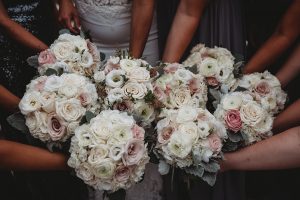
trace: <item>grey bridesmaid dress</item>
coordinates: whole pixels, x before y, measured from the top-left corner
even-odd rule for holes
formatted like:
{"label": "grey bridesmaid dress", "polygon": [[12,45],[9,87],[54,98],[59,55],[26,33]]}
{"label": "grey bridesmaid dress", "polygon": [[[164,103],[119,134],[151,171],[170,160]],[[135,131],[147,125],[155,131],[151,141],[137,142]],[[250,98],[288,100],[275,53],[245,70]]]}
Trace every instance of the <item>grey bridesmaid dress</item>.
{"label": "grey bridesmaid dress", "polygon": [[[235,55],[245,56],[246,42],[244,24],[244,12],[242,2],[241,0],[210,0],[205,10],[197,31],[183,58],[184,59],[189,53],[190,49],[196,44],[201,42],[202,43],[209,47],[220,46],[228,49]],[[212,188],[206,183],[201,180],[190,180],[188,185],[183,179],[180,171],[176,169],[173,178],[169,175],[165,176],[164,179],[165,199],[176,200],[241,200],[245,199],[245,180],[243,172],[227,172],[218,175],[216,183]],[[158,10],[160,46],[163,47],[165,43],[172,20],[174,16],[179,0],[163,0],[158,2]],[[171,185],[172,178],[173,182]]]}

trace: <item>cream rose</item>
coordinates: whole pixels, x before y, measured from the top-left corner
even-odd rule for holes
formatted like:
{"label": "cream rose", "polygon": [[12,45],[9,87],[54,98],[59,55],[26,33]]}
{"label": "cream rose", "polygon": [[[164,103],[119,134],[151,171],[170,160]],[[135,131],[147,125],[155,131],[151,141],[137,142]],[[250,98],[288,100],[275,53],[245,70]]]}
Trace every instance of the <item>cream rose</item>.
{"label": "cream rose", "polygon": [[146,82],[150,80],[150,72],[144,67],[139,67],[135,69],[128,72],[127,74],[127,78],[130,80],[143,83],[144,82]]}
{"label": "cream rose", "polygon": [[125,59],[121,59],[120,62],[120,68],[128,73],[132,70],[137,70],[135,69],[141,66],[141,61],[137,60]]}
{"label": "cream rose", "polygon": [[265,118],[266,114],[266,113],[262,107],[258,104],[255,102],[249,102],[246,104],[241,106],[240,112],[240,116],[243,122],[246,124],[250,126],[255,126],[259,123]]}
{"label": "cream rose", "polygon": [[116,166],[113,160],[109,158],[105,158],[107,159],[103,159],[101,163],[100,161],[98,164],[92,166],[92,170],[95,176],[101,179],[111,179],[113,177]]}
{"label": "cream rose", "polygon": [[145,85],[141,83],[130,81],[124,85],[122,89],[123,89],[125,96],[134,98],[135,99],[143,99],[147,93],[147,89]]}
{"label": "cream rose", "polygon": [[68,122],[77,121],[81,119],[81,118],[85,113],[86,109],[81,106],[81,102],[77,99],[68,99],[70,100],[65,100],[57,101],[56,104],[56,111],[58,115]]}
{"label": "cream rose", "polygon": [[91,166],[96,165],[101,163],[103,159],[104,159],[108,156],[109,150],[107,146],[105,145],[98,145],[94,147],[90,150],[90,151],[88,159],[88,162]]}
{"label": "cream rose", "polygon": [[179,158],[183,159],[189,155],[192,149],[192,142],[193,144],[192,138],[185,134],[181,134],[177,132],[176,132],[172,134],[170,141],[167,146],[167,147],[171,154]]}
{"label": "cream rose", "polygon": [[187,89],[189,88],[181,87],[180,88],[176,88],[172,90],[171,89],[170,96],[170,104],[172,108],[179,108],[183,106],[184,105],[189,105],[187,104],[191,103],[191,95],[189,90]]}

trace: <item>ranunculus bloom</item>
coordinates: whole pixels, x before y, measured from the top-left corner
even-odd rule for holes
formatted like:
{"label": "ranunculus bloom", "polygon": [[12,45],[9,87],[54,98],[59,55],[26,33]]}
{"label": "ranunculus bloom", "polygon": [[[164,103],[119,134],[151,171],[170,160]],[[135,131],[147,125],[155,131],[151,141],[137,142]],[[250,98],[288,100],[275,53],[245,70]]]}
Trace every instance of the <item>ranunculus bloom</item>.
{"label": "ranunculus bloom", "polygon": [[262,81],[258,83],[255,88],[255,92],[262,96],[264,96],[270,93],[271,89],[269,85],[266,81]]}
{"label": "ranunculus bloom", "polygon": [[215,87],[219,86],[219,84],[218,80],[214,77],[207,77],[206,80],[208,85],[213,86],[211,87]]}
{"label": "ranunculus bloom", "polygon": [[38,60],[39,65],[50,64],[52,64],[56,62],[56,59],[52,52],[48,50],[44,50],[46,51],[42,51],[39,55]]}
{"label": "ranunculus bloom", "polygon": [[225,120],[227,128],[235,132],[238,132],[242,127],[242,123],[239,111],[237,110],[229,110],[226,115],[225,118]]}
{"label": "ranunculus bloom", "polygon": [[123,163],[128,166],[134,165],[138,164],[140,160],[141,160],[144,155],[145,151],[145,147],[143,141],[137,139],[133,139],[128,142],[127,143],[125,147],[125,152],[123,156]]}

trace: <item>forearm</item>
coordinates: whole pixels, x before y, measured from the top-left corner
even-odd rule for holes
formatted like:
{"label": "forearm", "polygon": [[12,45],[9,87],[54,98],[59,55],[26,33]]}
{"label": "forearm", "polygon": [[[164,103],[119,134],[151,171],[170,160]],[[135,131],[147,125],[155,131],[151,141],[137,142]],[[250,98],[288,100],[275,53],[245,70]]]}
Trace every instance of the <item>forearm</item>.
{"label": "forearm", "polygon": [[250,146],[244,148],[236,152],[230,153],[225,154],[225,161],[223,161],[221,165],[223,170],[265,170],[284,169],[300,167],[300,127],[295,127],[284,132]]}
{"label": "forearm", "polygon": [[132,11],[131,29],[130,44],[130,51],[133,57],[137,58],[141,57],[144,50],[152,23],[155,6],[155,0],[133,0]]}
{"label": "forearm", "polygon": [[20,99],[5,88],[1,85],[0,86],[0,106],[1,108],[10,112],[14,112],[14,111],[18,110],[18,106]]}
{"label": "forearm", "polygon": [[199,0],[195,1],[191,0],[181,0],[170,32],[167,41],[163,56],[163,61],[172,63],[173,62],[178,62],[181,58],[187,47],[191,41],[194,34],[199,25],[200,19],[207,2],[206,0]]}
{"label": "forearm", "polygon": [[292,127],[300,125],[300,99],[298,100],[288,107],[280,114],[275,118],[273,128],[273,132],[277,133],[280,132],[284,131]]}
{"label": "forearm", "polygon": [[0,168],[4,169],[17,170],[27,170],[31,171],[44,170],[68,170],[67,163],[67,159],[65,155],[57,153],[52,153],[46,150],[39,148],[10,141],[0,140]]}
{"label": "forearm", "polygon": [[279,80],[281,83],[282,87],[283,87],[287,86],[289,82],[290,82],[296,77],[297,77],[300,71],[300,42],[292,54],[287,61],[278,72],[276,75],[276,76]]}

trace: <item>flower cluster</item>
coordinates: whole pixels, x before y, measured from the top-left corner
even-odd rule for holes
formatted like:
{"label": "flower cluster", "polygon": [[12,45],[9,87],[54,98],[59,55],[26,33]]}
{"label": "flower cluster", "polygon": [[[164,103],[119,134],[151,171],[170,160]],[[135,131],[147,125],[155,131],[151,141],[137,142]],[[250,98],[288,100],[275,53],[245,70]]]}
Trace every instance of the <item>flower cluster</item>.
{"label": "flower cluster", "polygon": [[130,116],[125,112],[121,112],[117,110],[107,110],[101,112],[99,115],[92,119],[89,124],[85,124],[79,127],[75,131],[75,135],[72,139],[70,151],[71,155],[68,161],[68,165],[75,169],[77,176],[83,180],[87,184],[94,187],[95,189],[113,191],[120,189],[127,189],[142,179],[145,169],[145,165],[149,162],[149,158],[147,154],[147,148],[144,142],[144,129],[137,125],[132,116]]}
{"label": "flower cluster", "polygon": [[162,106],[171,109],[176,109],[181,107],[184,105],[190,105],[199,108],[197,107],[205,108],[207,100],[207,87],[205,83],[204,79],[201,75],[197,74],[197,75],[186,69],[182,65],[175,63],[171,64],[167,64],[164,68],[164,74],[159,77],[153,84],[155,98],[164,105]]}
{"label": "flower cluster", "polygon": [[98,51],[96,46],[88,40],[83,39],[79,36],[76,36],[68,34],[63,34],[58,37],[50,47],[50,48],[40,53],[38,59],[38,70],[41,75],[44,75],[49,68],[58,71],[69,73],[75,73],[89,77],[93,75],[96,70],[100,67],[101,63],[100,54]]}
{"label": "flower cluster", "polygon": [[[216,118],[207,110],[190,106],[183,106],[176,110],[170,109],[164,109],[159,117],[164,117],[157,124],[157,144],[156,149],[161,158],[160,167],[160,173],[167,173],[167,166],[169,165],[182,168],[187,172],[198,176],[202,178],[206,172],[215,173],[217,172],[219,168],[216,161],[221,158],[221,152],[223,140],[227,137],[225,128],[223,124],[216,120]],[[209,170],[207,166],[213,163],[217,164],[217,168]]]}
{"label": "flower cluster", "polygon": [[254,73],[246,75],[245,75],[239,80],[237,85],[242,88],[245,88],[252,95],[255,100],[256,101],[261,104],[263,108],[264,108],[269,112],[273,114],[278,114],[282,109],[283,111],[286,100],[287,96],[285,92],[281,89],[281,85],[277,78],[267,71],[263,72],[265,73]]}
{"label": "flower cluster", "polygon": [[145,61],[140,59],[135,59],[114,57],[110,57],[107,62],[105,67],[103,71],[99,71],[94,74],[94,81],[96,82],[98,91],[99,94],[104,97],[104,104],[106,108],[119,110],[122,111],[126,111],[134,115],[138,121],[144,125],[148,125],[154,120],[155,116],[155,111],[153,103],[153,88],[151,83],[153,78],[157,76],[157,72]]}
{"label": "flower cluster", "polygon": [[271,131],[273,123],[273,116],[266,111],[263,107],[254,100],[252,96],[247,93],[239,92],[235,92],[224,95],[214,114],[216,118],[220,120],[226,127],[228,131],[228,135],[231,142],[238,143],[242,143],[243,145],[247,145],[252,143],[263,139],[272,135]]}
{"label": "flower cluster", "polygon": [[74,133],[74,129],[78,126],[81,119],[87,111],[92,111],[97,108],[98,104],[97,103],[98,98],[96,88],[87,78],[76,74],[63,74],[61,77],[53,75],[47,77],[45,75],[31,81],[31,83],[27,85],[27,90],[20,102],[19,107],[21,111],[25,116],[27,125],[31,134],[42,141],[47,142],[64,142]]}
{"label": "flower cluster", "polygon": [[197,66],[198,73],[205,77],[208,85],[215,88],[220,86],[222,90],[228,91],[234,84],[236,80],[233,73],[234,69],[234,58],[231,53],[231,52],[224,48],[217,47],[211,48],[206,47],[202,44],[197,44],[192,50],[190,55],[183,63],[184,66],[189,67]]}

